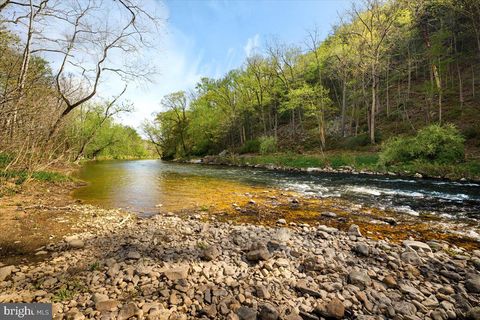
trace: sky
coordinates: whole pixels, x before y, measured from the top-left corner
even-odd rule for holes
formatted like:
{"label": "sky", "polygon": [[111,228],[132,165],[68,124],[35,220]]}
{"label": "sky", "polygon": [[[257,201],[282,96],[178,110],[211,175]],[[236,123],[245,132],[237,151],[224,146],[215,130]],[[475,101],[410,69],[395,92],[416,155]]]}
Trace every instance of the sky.
{"label": "sky", "polygon": [[155,37],[156,46],[154,52],[145,53],[158,72],[152,79],[152,83],[130,86],[124,97],[135,104],[135,112],[120,118],[123,123],[138,128],[145,118],[151,118],[153,113],[162,111],[160,103],[163,96],[175,91],[192,89],[202,77],[219,78],[230,70],[241,66],[247,56],[253,52],[261,52],[266,42],[273,37],[288,44],[303,45],[308,31],[316,27],[320,30],[322,38],[332,31],[332,26],[339,22],[341,14],[351,6],[351,0],[245,0],[241,1],[227,0],[171,0],[161,1],[155,0],[152,4],[157,12],[166,22]]}

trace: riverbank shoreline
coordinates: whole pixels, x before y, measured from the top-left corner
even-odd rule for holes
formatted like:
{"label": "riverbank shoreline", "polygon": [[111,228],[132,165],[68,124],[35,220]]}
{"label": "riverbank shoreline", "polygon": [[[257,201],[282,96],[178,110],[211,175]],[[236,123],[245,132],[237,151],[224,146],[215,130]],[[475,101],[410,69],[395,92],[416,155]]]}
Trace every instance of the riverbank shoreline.
{"label": "riverbank shoreline", "polygon": [[54,319],[94,319],[103,318],[130,319],[189,319],[198,318],[225,319],[300,319],[343,318],[370,319],[385,318],[412,319],[440,319],[455,318],[478,319],[480,296],[480,250],[470,251],[442,242],[424,242],[406,241],[400,244],[368,239],[363,236],[364,230],[352,224],[346,232],[323,225],[291,224],[287,227],[282,220],[274,226],[261,226],[221,222],[205,213],[180,216],[160,214],[150,218],[138,219],[135,214],[89,207],[95,218],[88,224],[88,228],[68,236],[44,249],[48,258],[41,262],[20,264],[0,267],[0,302],[54,302]]}
{"label": "riverbank shoreline", "polygon": [[[342,165],[308,166],[309,163],[325,162],[329,158],[321,155],[282,154],[266,156],[258,155],[238,155],[234,154],[228,155],[211,155],[199,158],[194,158],[176,159],[170,161],[182,163],[217,165],[256,168],[282,172],[304,172],[313,174],[318,173],[344,173],[348,174],[381,175],[415,178],[438,179],[442,180],[468,182],[480,182],[480,177],[479,173],[469,172],[466,168],[464,173],[457,173],[453,172],[454,165],[448,167],[445,173],[440,174],[434,172],[445,170],[439,166],[433,166],[428,169],[411,167],[409,172],[405,167],[394,167],[379,169],[375,160],[377,156],[375,153],[364,153],[356,154],[344,153],[335,154],[328,156],[334,158],[327,161],[334,162],[355,162],[355,157],[366,157],[358,161],[366,161],[358,165],[351,163],[348,165]],[[280,165],[279,162],[286,162],[291,163],[302,162],[297,165]],[[341,159],[343,157],[350,158],[350,160]],[[476,161],[471,164],[477,165]]]}

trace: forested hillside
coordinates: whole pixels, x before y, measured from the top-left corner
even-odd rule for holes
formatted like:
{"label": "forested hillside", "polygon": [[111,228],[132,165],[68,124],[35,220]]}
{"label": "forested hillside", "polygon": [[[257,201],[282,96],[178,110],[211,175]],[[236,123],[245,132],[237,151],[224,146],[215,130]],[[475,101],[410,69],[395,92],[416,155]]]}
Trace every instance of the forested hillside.
{"label": "forested hillside", "polygon": [[431,0],[413,1],[403,0],[381,1],[368,0],[353,6],[351,10],[344,13],[326,39],[320,39],[320,30],[313,29],[306,33],[303,44],[286,44],[272,38],[254,54],[248,57],[242,67],[231,71],[219,79],[203,78],[192,92],[174,92],[161,102],[165,110],[143,126],[145,131],[167,159],[218,153],[225,149],[240,153],[277,151],[316,152],[333,149],[374,149],[389,138],[400,135],[415,135],[419,129],[431,124],[454,124],[466,141],[468,158],[478,156],[480,130],[480,0]]}

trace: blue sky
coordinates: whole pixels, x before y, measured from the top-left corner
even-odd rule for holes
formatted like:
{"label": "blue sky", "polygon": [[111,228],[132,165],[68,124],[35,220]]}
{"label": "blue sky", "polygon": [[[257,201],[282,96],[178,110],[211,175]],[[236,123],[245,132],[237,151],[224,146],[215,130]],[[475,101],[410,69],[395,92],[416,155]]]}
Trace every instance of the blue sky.
{"label": "blue sky", "polygon": [[160,103],[162,96],[171,92],[192,88],[201,77],[220,77],[231,69],[241,66],[248,54],[254,50],[260,51],[268,39],[275,37],[281,41],[290,44],[302,45],[308,30],[317,26],[324,38],[332,29],[332,25],[338,23],[340,14],[350,7],[351,0],[314,0],[296,1],[280,0],[276,1],[268,0],[221,1],[207,0],[169,0],[162,2],[153,2],[160,14],[166,21],[165,28],[158,34],[158,49],[152,56],[152,64],[158,65],[159,73],[150,85],[130,89],[127,97],[136,104],[136,112],[121,121],[136,127],[153,113],[161,110]]}

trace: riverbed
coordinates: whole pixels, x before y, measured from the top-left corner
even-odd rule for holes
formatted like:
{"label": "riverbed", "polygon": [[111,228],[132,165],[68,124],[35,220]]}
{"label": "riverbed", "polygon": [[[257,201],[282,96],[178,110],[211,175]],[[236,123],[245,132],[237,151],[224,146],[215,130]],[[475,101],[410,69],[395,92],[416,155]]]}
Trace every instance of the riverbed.
{"label": "riverbed", "polygon": [[263,169],[164,162],[160,160],[137,160],[133,161],[106,161],[88,162],[79,170],[78,177],[89,184],[74,191],[73,196],[86,203],[108,208],[120,208],[135,212],[144,218],[159,213],[185,213],[206,212],[229,220],[267,224],[275,223],[280,219],[285,219],[287,223],[311,223],[320,222],[337,227],[352,222],[370,225],[373,235],[380,237],[418,237],[430,234],[426,239],[434,237],[440,230],[450,236],[467,238],[478,244],[480,217],[480,184],[464,181],[405,178],[394,176],[330,173],[298,173],[280,172]]}

